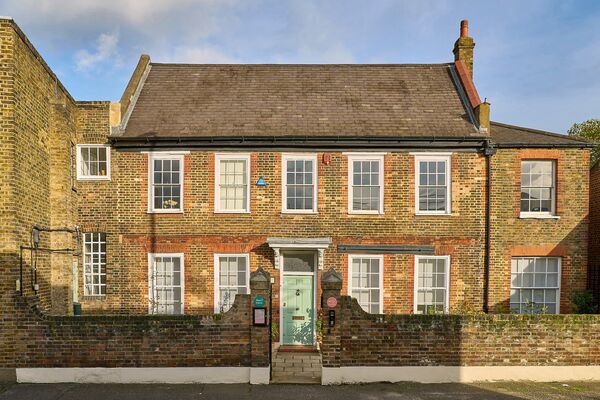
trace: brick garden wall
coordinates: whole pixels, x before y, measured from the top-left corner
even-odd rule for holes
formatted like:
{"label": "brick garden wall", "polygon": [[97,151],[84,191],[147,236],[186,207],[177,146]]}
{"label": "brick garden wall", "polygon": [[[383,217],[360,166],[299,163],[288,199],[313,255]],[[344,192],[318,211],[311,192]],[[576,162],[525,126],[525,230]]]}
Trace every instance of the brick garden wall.
{"label": "brick garden wall", "polygon": [[[18,356],[13,364],[3,365],[17,368],[68,367],[218,367],[230,366],[247,367],[252,366],[250,295],[238,295],[234,304],[228,312],[221,315],[139,316],[51,316],[40,312],[37,302],[18,297],[15,302],[15,310],[17,314],[17,340],[13,343],[14,351]],[[263,327],[262,336],[267,336],[267,340],[260,342],[261,348],[253,352],[268,355],[268,329]],[[260,366],[268,366],[268,358],[262,358]]]}
{"label": "brick garden wall", "polygon": [[377,315],[364,313],[357,301],[342,295],[336,308],[336,327],[327,329],[327,320],[323,320],[324,332],[322,351],[324,367],[378,366],[517,366],[600,365],[600,315]]}

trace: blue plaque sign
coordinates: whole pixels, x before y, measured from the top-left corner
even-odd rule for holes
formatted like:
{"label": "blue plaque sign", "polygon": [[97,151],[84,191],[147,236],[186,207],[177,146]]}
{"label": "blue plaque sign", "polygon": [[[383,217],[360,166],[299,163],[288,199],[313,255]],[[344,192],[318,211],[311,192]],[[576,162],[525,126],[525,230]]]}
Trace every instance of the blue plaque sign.
{"label": "blue plaque sign", "polygon": [[266,182],[263,177],[260,177],[256,183],[257,188],[258,187],[262,187],[266,186]]}

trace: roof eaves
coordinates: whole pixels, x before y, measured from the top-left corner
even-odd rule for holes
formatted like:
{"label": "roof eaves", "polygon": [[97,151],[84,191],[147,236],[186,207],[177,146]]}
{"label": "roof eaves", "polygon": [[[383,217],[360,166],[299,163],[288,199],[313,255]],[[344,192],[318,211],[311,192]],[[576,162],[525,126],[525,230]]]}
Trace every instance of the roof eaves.
{"label": "roof eaves", "polygon": [[179,137],[175,136],[167,137],[161,136],[157,137],[143,136],[132,137],[128,136],[111,136],[108,141],[115,149],[132,150],[137,150],[165,148],[183,148],[206,149],[224,148],[235,149],[245,148],[276,149],[280,150],[289,148],[320,149],[347,149],[351,148],[372,149],[401,149],[450,148],[468,150],[475,150],[482,149],[488,139],[484,137],[395,137],[377,137],[363,136],[359,137],[333,136],[321,136],[317,137],[295,136],[280,137],[274,136],[223,136]]}

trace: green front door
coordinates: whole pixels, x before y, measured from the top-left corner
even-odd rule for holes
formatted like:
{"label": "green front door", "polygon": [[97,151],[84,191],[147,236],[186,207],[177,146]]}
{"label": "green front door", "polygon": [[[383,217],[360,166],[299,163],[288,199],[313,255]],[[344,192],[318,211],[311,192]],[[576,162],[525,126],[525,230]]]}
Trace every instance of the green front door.
{"label": "green front door", "polygon": [[282,332],[283,336],[282,340],[284,345],[314,345],[314,321],[313,276],[283,275],[283,327]]}

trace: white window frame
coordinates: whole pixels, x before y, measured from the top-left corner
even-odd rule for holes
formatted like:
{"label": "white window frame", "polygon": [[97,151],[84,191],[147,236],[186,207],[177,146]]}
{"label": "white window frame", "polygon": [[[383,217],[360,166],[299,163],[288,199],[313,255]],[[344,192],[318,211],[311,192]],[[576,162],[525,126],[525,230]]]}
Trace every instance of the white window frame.
{"label": "white window frame", "polygon": [[418,288],[419,290],[418,281],[419,276],[418,269],[419,261],[423,259],[444,259],[446,263],[445,296],[445,301],[444,314],[448,314],[450,305],[450,291],[451,269],[451,257],[448,255],[440,256],[431,255],[427,256],[414,256],[414,287],[413,310],[413,314],[422,314],[417,311],[418,303]]}
{"label": "white window frame", "polygon": [[[510,288],[509,290],[523,290],[533,290],[540,289],[547,290],[545,289],[557,290],[556,307],[556,314],[560,314],[561,293],[562,285],[562,257],[558,256],[512,256],[510,261],[511,263],[511,270],[509,278],[510,280],[509,284]],[[558,266],[557,281],[558,287],[512,287],[512,263],[513,259],[518,259],[520,258],[533,258],[535,263],[535,259],[545,258],[553,258],[558,260]],[[510,306],[510,291],[509,293],[509,308]],[[555,315],[553,314],[546,314],[549,315]]]}
{"label": "white window frame", "polygon": [[347,295],[352,297],[352,288],[353,290],[352,281],[352,264],[355,259],[375,259],[379,260],[380,269],[379,278],[379,288],[380,292],[379,297],[379,309],[378,314],[382,314],[384,311],[384,289],[383,285],[384,281],[383,277],[384,275],[384,255],[362,254],[349,254],[348,259]]}
{"label": "white window frame", "polygon": [[561,218],[556,215],[556,191],[557,177],[556,173],[557,169],[557,160],[553,159],[537,159],[525,158],[520,160],[520,169],[521,173],[518,178],[519,180],[519,210],[521,210],[521,195],[523,187],[522,175],[523,163],[526,162],[550,162],[552,166],[551,206],[551,210],[549,212],[545,211],[528,211],[526,212],[520,211],[519,218],[538,218],[542,219],[546,218],[553,219],[557,219]]}
{"label": "white window frame", "polygon": [[[384,214],[384,154],[378,154],[344,153],[347,155],[348,173],[348,214]],[[378,210],[353,210],[353,186],[354,163],[356,161],[379,161],[379,185],[380,189],[379,194],[379,206]]]}
{"label": "white window frame", "polygon": [[[180,152],[157,152],[153,153],[148,153],[148,213],[184,213],[184,173],[185,169],[184,158],[185,154]],[[181,168],[180,171],[180,205],[179,209],[154,209],[154,160],[158,159],[165,160],[179,160]]]}
{"label": "white window frame", "polygon": [[[282,213],[297,214],[318,214],[318,201],[317,203],[318,195],[318,170],[317,155],[313,153],[308,154],[294,153],[290,153],[288,154],[282,154],[282,163],[281,167],[282,175]],[[313,206],[312,210],[298,210],[294,209],[290,210],[287,209],[287,161],[291,160],[309,160],[313,162]]]}
{"label": "white window frame", "polygon": [[[452,172],[451,159],[452,153],[411,153],[414,157],[415,172],[414,176],[415,198],[415,215],[451,215],[452,191]],[[419,209],[420,166],[420,161],[444,161],[446,164],[446,205],[444,211],[424,210]]]}
{"label": "white window frame", "polygon": [[185,314],[185,274],[184,253],[148,253],[148,314],[152,314],[152,307],[153,291],[151,277],[152,277],[155,259],[163,257],[178,258],[180,259],[180,283],[179,287],[181,288],[181,314],[157,314],[160,315],[181,315]]}
{"label": "white window frame", "polygon": [[[90,234],[93,235],[104,234],[105,259],[104,266],[105,274],[104,272],[105,280],[108,278],[107,267],[108,262],[107,255],[107,236],[105,232],[83,232],[83,246],[82,250],[83,258],[82,262],[83,264],[83,276],[84,296],[87,297],[101,298],[106,297],[107,282],[105,281],[104,285],[101,284],[95,285],[92,283],[93,286],[104,286],[104,293],[100,294],[94,294],[92,289],[92,293],[89,293],[88,288],[86,284],[86,267],[87,267],[86,258],[87,253],[86,250],[86,244],[88,243],[86,240],[86,235]],[[93,258],[93,254],[97,254],[101,255],[101,252],[94,253],[93,248],[90,254]],[[93,280],[94,273],[93,268],[94,264],[92,259],[92,282]],[[104,275],[100,273],[99,276]]]}
{"label": "white window frame", "polygon": [[[77,180],[82,181],[88,180],[93,181],[111,181],[111,149],[110,145],[104,144],[77,144],[76,147],[76,156]],[[106,148],[106,176],[92,175],[84,175],[82,172],[82,167],[83,163],[81,150],[85,148]]]}
{"label": "white window frame", "polygon": [[[222,153],[215,155],[215,165],[214,169],[215,173],[214,179],[215,183],[214,192],[215,193],[214,200],[214,213],[250,213],[250,165],[251,159],[250,154],[245,153],[241,154],[233,153]],[[246,162],[246,201],[245,208],[237,210],[235,209],[221,209],[220,204],[220,162],[223,160],[230,160],[237,161],[241,160]]]}
{"label": "white window frame", "polygon": [[246,259],[246,279],[245,286],[248,294],[250,294],[250,257],[248,253],[219,253],[214,255],[214,307],[215,313],[220,313],[220,309],[219,305],[220,301],[220,263],[219,261],[221,257],[242,257]]}

